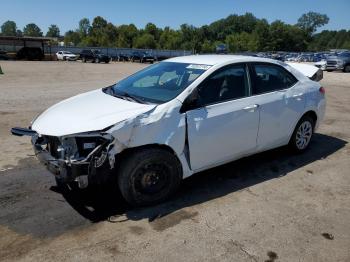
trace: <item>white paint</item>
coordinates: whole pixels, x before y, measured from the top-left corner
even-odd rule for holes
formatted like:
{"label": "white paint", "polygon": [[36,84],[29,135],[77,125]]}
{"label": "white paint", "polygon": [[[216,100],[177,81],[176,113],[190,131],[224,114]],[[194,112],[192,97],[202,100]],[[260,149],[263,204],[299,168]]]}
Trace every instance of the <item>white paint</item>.
{"label": "white paint", "polygon": [[311,77],[316,74],[316,72],[320,69],[313,65],[300,63],[296,63],[288,62],[287,64],[298,70],[306,76],[310,78]]}
{"label": "white paint", "polygon": [[57,136],[64,136],[84,132],[101,130],[109,126],[114,125],[119,122],[133,117],[153,109],[155,105],[140,104],[113,97],[104,93],[100,88],[99,90],[91,91],[65,100],[51,107],[36,118],[32,125],[32,129],[42,135]]}
{"label": "white paint", "polygon": [[57,59],[60,60],[76,60],[78,59],[78,55],[72,53],[67,51],[58,51],[56,54]]}
{"label": "white paint", "polygon": [[[92,131],[97,131],[112,126],[106,132],[114,138],[109,148],[109,161],[112,167],[115,160],[114,156],[127,148],[153,144],[166,145],[174,151],[183,166],[183,177],[187,177],[196,172],[245,156],[279,146],[287,144],[297,122],[304,113],[310,110],[315,111],[318,117],[317,126],[322,119],[325,111],[325,98],[319,91],[320,84],[310,80],[306,77],[312,70],[308,67],[297,67],[273,60],[253,57],[216,55],[206,56],[191,56],[170,59],[166,62],[181,62],[193,65],[212,65],[206,72],[197,79],[176,98],[166,103],[159,105],[149,105],[126,101],[106,94],[98,90],[79,95],[61,102],[48,109],[33,122],[32,129],[40,134],[60,137]],[[194,89],[207,77],[216,70],[231,63],[261,61],[282,65],[298,79],[298,83],[289,89],[243,98],[180,113],[183,102]],[[187,117],[187,128],[191,166],[185,156],[186,124]],[[247,110],[252,105],[259,106]]]}

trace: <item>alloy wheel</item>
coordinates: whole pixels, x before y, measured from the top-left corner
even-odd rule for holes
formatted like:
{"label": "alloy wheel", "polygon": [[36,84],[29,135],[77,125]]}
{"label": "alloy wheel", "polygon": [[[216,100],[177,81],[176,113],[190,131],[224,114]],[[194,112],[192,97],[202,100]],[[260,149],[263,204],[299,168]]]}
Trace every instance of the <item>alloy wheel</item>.
{"label": "alloy wheel", "polygon": [[295,142],[298,149],[301,150],[305,149],[308,145],[311,139],[313,131],[312,125],[309,121],[305,121],[301,123],[297,131],[296,136]]}

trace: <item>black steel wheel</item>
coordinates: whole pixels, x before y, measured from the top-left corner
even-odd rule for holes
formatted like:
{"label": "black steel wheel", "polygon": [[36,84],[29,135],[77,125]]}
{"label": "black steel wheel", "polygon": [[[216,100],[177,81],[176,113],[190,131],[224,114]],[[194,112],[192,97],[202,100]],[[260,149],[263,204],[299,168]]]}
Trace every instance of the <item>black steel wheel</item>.
{"label": "black steel wheel", "polygon": [[156,148],[144,149],[131,153],[121,164],[118,174],[118,184],[122,195],[128,203],[134,206],[143,206],[152,205],[163,201],[176,191],[182,179],[182,170],[181,165],[176,156],[169,151]]}

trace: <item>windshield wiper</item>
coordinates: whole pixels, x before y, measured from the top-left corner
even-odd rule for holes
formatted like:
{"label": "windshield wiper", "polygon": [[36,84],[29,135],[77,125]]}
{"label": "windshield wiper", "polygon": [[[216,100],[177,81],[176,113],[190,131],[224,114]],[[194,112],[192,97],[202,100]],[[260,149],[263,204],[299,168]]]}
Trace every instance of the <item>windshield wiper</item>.
{"label": "windshield wiper", "polygon": [[129,93],[124,92],[122,95],[123,96],[133,100],[139,103],[145,104],[146,102],[140,98],[137,97],[129,94]]}
{"label": "windshield wiper", "polygon": [[142,103],[142,104],[146,104],[147,102],[138,97],[135,96],[125,92],[117,91],[113,88],[110,88],[110,90],[113,96],[126,100],[130,101],[131,100],[135,102]]}

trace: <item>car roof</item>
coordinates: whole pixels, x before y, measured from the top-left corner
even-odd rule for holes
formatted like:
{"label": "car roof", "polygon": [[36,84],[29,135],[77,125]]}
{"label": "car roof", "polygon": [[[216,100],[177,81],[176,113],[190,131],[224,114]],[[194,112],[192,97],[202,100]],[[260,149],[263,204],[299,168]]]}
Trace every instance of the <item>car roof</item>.
{"label": "car roof", "polygon": [[172,58],[171,58],[165,61],[167,62],[188,63],[195,64],[216,65],[225,63],[230,62],[234,63],[237,62],[269,62],[276,63],[276,61],[272,59],[257,57],[241,55],[192,55],[190,56],[184,56]]}

